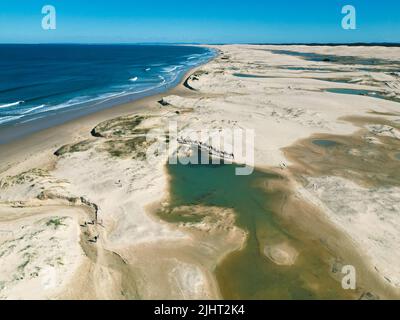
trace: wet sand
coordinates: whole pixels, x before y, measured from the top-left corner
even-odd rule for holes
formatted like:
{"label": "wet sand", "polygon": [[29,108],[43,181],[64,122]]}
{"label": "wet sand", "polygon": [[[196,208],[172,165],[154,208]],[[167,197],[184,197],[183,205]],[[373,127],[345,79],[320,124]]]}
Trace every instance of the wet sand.
{"label": "wet sand", "polygon": [[[295,225],[298,220],[307,217],[300,210],[306,211],[310,208],[304,207],[296,212],[294,219],[284,220],[289,213],[284,207],[290,207],[290,191],[278,187],[285,184],[285,179],[277,174],[258,171],[247,177],[235,176],[235,167],[228,165],[214,166],[210,165],[176,166],[169,166],[171,195],[171,212],[174,207],[187,206],[188,212],[191,206],[201,205],[206,216],[208,207],[231,208],[235,213],[237,226],[247,233],[246,241],[242,249],[229,255],[218,264],[215,271],[223,298],[228,299],[356,299],[369,290],[361,285],[356,292],[345,291],[337,280],[340,267],[344,260],[324,245],[325,237],[319,238],[301,230]],[[281,265],[269,259],[264,252],[266,246],[279,246],[290,255],[292,249],[299,253],[297,259],[288,265]],[[186,221],[184,216],[174,215],[173,221],[169,217],[170,210],[160,216],[176,223]],[[335,234],[331,229],[330,234]],[[198,214],[195,218],[201,218]]]}
{"label": "wet sand", "polygon": [[[40,291],[38,298],[99,299],[214,299],[222,298],[265,299],[355,299],[368,297],[395,298],[399,297],[398,260],[399,227],[398,152],[398,102],[365,96],[324,92],[337,87],[337,83],[319,80],[323,69],[325,79],[351,78],[351,82],[342,84],[344,89],[380,91],[399,97],[399,77],[394,74],[342,68],[339,62],[315,62],[288,55],[271,53],[272,46],[219,46],[220,57],[196,70],[175,89],[170,92],[104,111],[41,132],[14,143],[0,146],[0,214],[12,214],[0,223],[12,229],[22,221],[47,229],[56,224],[60,233],[60,250],[40,251],[40,241],[34,241],[28,249],[36,258],[27,262],[10,247],[5,253],[16,270],[4,270],[9,291],[1,293],[6,297],[27,298]],[[151,154],[153,162],[150,166],[142,156],[149,146],[140,137],[152,129],[165,130],[170,121],[177,121],[180,127],[195,130],[252,129],[256,132],[255,155],[256,172],[251,176],[238,178],[233,172],[234,166],[165,166],[165,154]],[[54,291],[45,291],[41,285],[45,273],[25,273],[23,280],[11,280],[14,272],[42,267],[48,256],[56,258],[65,249],[76,258],[67,278],[60,263],[54,273],[62,280]],[[350,53],[368,58],[394,60],[399,56],[397,48],[369,48],[349,48]],[[341,288],[341,267],[348,264],[357,268],[357,291],[346,291]],[[294,50],[312,50],[324,54],[340,55],[341,48],[295,46]],[[40,218],[53,207],[52,223],[43,225]],[[23,231],[17,246],[22,246],[32,233]],[[53,222],[64,216],[76,217],[66,223]],[[94,214],[100,220],[87,227]],[[254,77],[236,77],[233,72]]]}

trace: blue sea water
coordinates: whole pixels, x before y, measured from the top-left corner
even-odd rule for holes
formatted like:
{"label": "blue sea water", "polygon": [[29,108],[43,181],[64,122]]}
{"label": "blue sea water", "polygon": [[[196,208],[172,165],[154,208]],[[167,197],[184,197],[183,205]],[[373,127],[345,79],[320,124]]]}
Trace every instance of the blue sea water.
{"label": "blue sea water", "polygon": [[134,100],[138,98],[167,90],[177,84],[186,71],[211,59],[215,53],[209,49],[191,46],[157,45],[0,45],[0,128],[6,126],[17,126],[30,122],[66,112],[83,111],[91,112],[118,104]]}

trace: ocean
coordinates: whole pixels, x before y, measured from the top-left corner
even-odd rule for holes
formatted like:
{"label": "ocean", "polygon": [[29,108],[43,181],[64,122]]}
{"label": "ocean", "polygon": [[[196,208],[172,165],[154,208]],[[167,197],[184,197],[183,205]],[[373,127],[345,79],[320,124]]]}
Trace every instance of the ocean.
{"label": "ocean", "polygon": [[[167,90],[178,84],[182,77],[189,69],[205,63],[215,55],[214,51],[206,48],[191,46],[166,45],[51,45],[0,45],[0,129],[11,126],[17,128],[31,122],[53,118],[62,119],[59,115],[67,113],[69,119],[110,107]],[[57,124],[52,119],[51,125]]]}

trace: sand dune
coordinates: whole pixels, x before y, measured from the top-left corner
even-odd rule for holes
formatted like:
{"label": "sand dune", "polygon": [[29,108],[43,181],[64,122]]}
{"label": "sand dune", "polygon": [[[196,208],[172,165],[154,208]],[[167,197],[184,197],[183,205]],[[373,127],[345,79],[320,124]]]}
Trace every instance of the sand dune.
{"label": "sand dune", "polygon": [[[351,136],[360,132],[360,124],[344,119],[353,115],[371,117],[370,122],[362,126],[365,140],[385,144],[387,139],[399,139],[399,103],[394,100],[400,96],[400,76],[390,70],[391,65],[399,63],[399,48],[367,47],[247,46],[232,45],[215,47],[222,53],[216,59],[194,71],[187,81],[171,92],[146,100],[146,110],[133,111],[140,101],[111,114],[106,112],[67,124],[61,132],[70,132],[44,145],[18,144],[21,157],[9,158],[0,173],[0,252],[5,262],[0,265],[0,298],[28,298],[183,299],[222,298],[213,272],[220,259],[244,245],[246,232],[235,227],[235,213],[217,208],[191,207],[189,211],[203,218],[198,223],[174,224],[164,222],[156,212],[168,206],[168,177],[165,170],[166,153],[152,153],[150,166],[147,151],[153,143],[142,138],[151,130],[166,130],[170,121],[177,121],[180,129],[188,128],[192,130],[251,129],[256,132],[255,161],[256,167],[280,172],[293,182],[297,196],[320,209],[320,214],[352,241],[364,258],[363,263],[388,291],[389,298],[399,294],[399,199],[398,180],[379,187],[362,184],[354,172],[343,178],[344,173],[326,170],[325,175],[314,168],[299,169],[301,162],[295,154],[289,156],[285,149],[317,134]],[[339,56],[357,56],[352,64],[343,65],[336,61],[312,61],[270,50],[289,50]],[[277,264],[288,265],[295,263],[296,253],[284,246],[265,250]],[[382,98],[366,95],[326,92],[333,88],[338,88],[379,92]],[[381,72],[379,65],[367,65],[359,58],[384,60],[387,71]],[[54,272],[55,286],[51,287],[45,277],[49,268]],[[377,117],[390,122],[383,124],[376,121]]]}

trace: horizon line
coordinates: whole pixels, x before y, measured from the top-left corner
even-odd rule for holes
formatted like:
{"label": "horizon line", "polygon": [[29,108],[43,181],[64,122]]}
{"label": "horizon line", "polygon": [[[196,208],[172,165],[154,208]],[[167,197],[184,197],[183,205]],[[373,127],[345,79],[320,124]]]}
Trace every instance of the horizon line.
{"label": "horizon line", "polygon": [[213,43],[199,42],[92,42],[26,42],[0,42],[0,45],[297,45],[320,46],[400,46],[400,42],[217,42]]}

